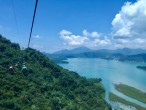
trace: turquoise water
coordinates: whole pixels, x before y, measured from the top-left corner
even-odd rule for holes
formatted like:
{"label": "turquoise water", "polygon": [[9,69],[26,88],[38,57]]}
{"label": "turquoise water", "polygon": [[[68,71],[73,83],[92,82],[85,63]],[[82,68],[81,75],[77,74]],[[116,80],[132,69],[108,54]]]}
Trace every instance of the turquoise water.
{"label": "turquoise water", "polygon": [[112,60],[107,60],[95,58],[71,58],[73,59],[68,59],[69,64],[58,64],[61,66],[67,69],[78,72],[81,76],[85,76],[88,78],[102,78],[102,82],[106,90],[106,100],[109,101],[108,99],[108,95],[109,91],[110,91],[123,98],[127,100],[142,106],[146,108],[146,104],[143,103],[129,97],[124,95],[125,94],[120,93],[116,90],[115,89],[113,85],[114,84],[122,83],[127,85],[132,86],[136,88],[145,92],[146,92],[146,71],[141,70],[136,68],[136,66],[141,65],[146,65],[146,63],[142,62],[123,62]]}

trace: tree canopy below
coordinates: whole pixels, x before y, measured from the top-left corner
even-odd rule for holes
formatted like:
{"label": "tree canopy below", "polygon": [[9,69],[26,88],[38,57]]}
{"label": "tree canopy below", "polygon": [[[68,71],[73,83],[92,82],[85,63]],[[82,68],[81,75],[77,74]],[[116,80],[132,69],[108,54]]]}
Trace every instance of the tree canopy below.
{"label": "tree canopy below", "polygon": [[[105,90],[101,83],[101,79],[96,78],[92,79],[88,79],[84,77],[79,76],[79,74],[75,72],[67,70],[55,64],[39,51],[30,48],[24,49],[26,50],[21,50],[19,45],[8,40],[1,35],[0,36],[0,109],[3,110],[60,110],[109,110],[112,108],[108,105],[104,99]],[[23,65],[27,67],[26,69],[22,69]]]}

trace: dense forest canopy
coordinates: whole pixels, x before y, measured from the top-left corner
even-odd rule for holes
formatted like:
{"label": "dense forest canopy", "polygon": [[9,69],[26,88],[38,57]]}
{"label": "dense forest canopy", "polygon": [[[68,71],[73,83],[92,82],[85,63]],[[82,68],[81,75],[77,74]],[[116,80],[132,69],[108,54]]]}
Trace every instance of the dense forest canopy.
{"label": "dense forest canopy", "polygon": [[[30,48],[24,49],[26,50],[21,50],[19,45],[15,43],[12,43],[1,35],[0,36],[0,109],[3,110],[11,110],[9,109],[16,110],[107,110],[111,109],[104,99],[104,95],[105,91],[101,83],[101,79],[96,78],[92,79],[88,79],[84,77],[79,76],[78,73],[64,69],[51,61],[44,55],[38,51]],[[25,64],[26,68],[24,70],[23,67]]]}

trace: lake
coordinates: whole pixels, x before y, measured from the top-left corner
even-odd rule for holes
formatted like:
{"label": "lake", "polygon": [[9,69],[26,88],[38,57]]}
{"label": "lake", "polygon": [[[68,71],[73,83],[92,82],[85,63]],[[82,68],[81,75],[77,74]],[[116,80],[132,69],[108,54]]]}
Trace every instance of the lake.
{"label": "lake", "polygon": [[64,68],[74,71],[75,71],[81,75],[82,76],[84,76],[88,78],[102,78],[102,82],[106,90],[106,95],[105,99],[109,102],[110,102],[108,98],[108,94],[110,91],[119,96],[127,100],[128,101],[135,103],[141,106],[146,107],[146,104],[131,98],[121,93],[116,90],[115,89],[113,84],[117,84],[122,83],[136,88],[142,91],[146,92],[146,71],[140,70],[142,69],[137,69],[136,66],[141,65],[141,66],[146,65],[146,63],[142,62],[122,62],[114,60],[107,60],[96,58],[73,58],[66,60],[70,63],[62,64],[58,64]]}

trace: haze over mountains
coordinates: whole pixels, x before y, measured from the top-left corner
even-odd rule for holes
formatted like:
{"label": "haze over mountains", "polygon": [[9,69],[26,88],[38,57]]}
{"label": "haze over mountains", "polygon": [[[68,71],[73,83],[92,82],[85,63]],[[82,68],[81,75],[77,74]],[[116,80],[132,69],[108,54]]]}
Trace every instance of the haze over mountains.
{"label": "haze over mountains", "polygon": [[93,50],[83,46],[81,47],[75,48],[70,50],[66,49],[54,52],[53,54],[78,54],[88,52],[92,52],[99,53],[97,52],[106,53],[119,53],[125,55],[134,55],[144,53],[146,53],[146,50],[138,48],[136,49],[125,48],[119,49],[114,50],[104,49]]}
{"label": "haze over mountains", "polygon": [[54,52],[53,54],[77,54],[87,52],[89,52],[94,51],[86,47],[82,46],[82,47],[75,48],[70,50],[66,49]]}
{"label": "haze over mountains", "polygon": [[110,60],[128,61],[146,61],[146,50],[142,49],[133,49],[127,48],[112,50],[105,49],[93,50],[86,47],[77,47],[79,48],[75,48],[71,50],[67,50],[67,49],[55,52],[52,54],[45,53],[46,57],[47,56],[56,62],[60,62],[61,60],[61,62],[67,59],[68,58],[100,58]]}

